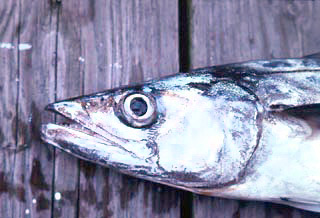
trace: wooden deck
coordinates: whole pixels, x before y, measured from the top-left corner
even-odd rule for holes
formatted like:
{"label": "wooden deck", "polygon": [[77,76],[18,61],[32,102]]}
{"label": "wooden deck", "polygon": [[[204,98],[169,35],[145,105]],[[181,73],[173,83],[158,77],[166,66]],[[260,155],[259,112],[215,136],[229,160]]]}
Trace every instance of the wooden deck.
{"label": "wooden deck", "polygon": [[81,95],[177,72],[180,70],[252,59],[280,57],[296,57],[320,51],[320,0],[138,0],[2,0],[0,6],[0,180],[0,217],[81,217],[86,218],[99,217],[169,217],[173,218],[184,217],[269,218],[306,217],[320,217],[318,214],[269,203],[239,201],[200,196],[126,176],[105,168],[79,160],[65,153],[43,144],[38,136],[41,123],[58,121],[54,115],[43,111],[45,105],[56,100]]}

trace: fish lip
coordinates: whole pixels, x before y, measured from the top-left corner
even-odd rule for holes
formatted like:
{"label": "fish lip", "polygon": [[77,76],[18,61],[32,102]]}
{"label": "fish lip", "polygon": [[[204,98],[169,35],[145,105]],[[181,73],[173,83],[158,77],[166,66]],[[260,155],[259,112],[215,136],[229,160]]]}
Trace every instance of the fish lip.
{"label": "fish lip", "polygon": [[41,140],[47,143],[48,143],[47,139],[48,139],[47,133],[48,125],[51,125],[49,124],[42,124],[40,128],[40,136]]}
{"label": "fish lip", "polygon": [[[139,156],[133,151],[128,150],[113,140],[105,137],[97,132],[86,127],[72,119],[77,124],[71,126],[52,123],[42,124],[40,128],[40,137],[43,142],[77,157],[81,159],[109,167],[119,168],[122,163],[123,170],[129,174],[130,172],[126,166],[144,166],[145,168],[145,159]],[[65,115],[51,107],[50,109],[59,114],[65,117]]]}
{"label": "fish lip", "polygon": [[85,126],[75,119],[73,119],[65,113],[62,112],[57,109],[56,105],[61,104],[59,103],[69,102],[67,101],[61,101],[57,102],[48,104],[45,108],[46,111],[49,111],[59,115],[63,117],[69,121],[71,121],[71,123],[70,124],[52,123],[42,124],[41,127],[40,131],[41,135],[41,139],[46,142],[50,137],[50,136],[47,135],[47,129],[48,125],[54,124],[55,125],[58,127],[62,127],[65,128],[82,133],[89,135],[95,135],[95,137],[99,137],[101,139],[105,140],[105,138],[103,136],[96,132]]}
{"label": "fish lip", "polygon": [[[74,123],[70,125],[64,125],[52,123],[58,127],[58,126],[82,133],[88,135],[97,137],[101,139],[107,143],[114,146],[121,147],[124,149],[119,141],[117,141],[115,137],[107,131],[105,131],[102,127],[91,122],[91,118],[86,108],[86,104],[87,102],[80,99],[70,99],[68,100],[64,100],[49,104],[44,108],[47,110],[53,112],[62,116]],[[45,134],[45,132],[42,133]]]}
{"label": "fish lip", "polygon": [[[41,136],[42,140],[57,147],[62,147],[56,145],[54,137],[47,134],[45,126],[54,125],[56,129],[66,129],[90,136],[93,136],[102,140],[106,144],[113,146],[119,147],[125,150],[122,146],[111,137],[105,136],[102,132],[98,130],[102,127],[90,124],[90,116],[84,105],[83,101],[76,99],[63,100],[49,104],[45,107],[45,110],[52,112],[61,116],[72,122],[67,125],[56,123],[51,123],[45,124],[41,128]],[[59,130],[60,133],[63,134],[65,130]],[[67,141],[68,139],[63,140]]]}
{"label": "fish lip", "polygon": [[[55,103],[51,103],[45,106],[44,110],[46,111],[53,112],[53,113],[62,117],[68,121],[70,121],[70,124],[78,124],[78,125],[83,127],[84,129],[85,127],[75,120],[69,117],[65,114],[64,114],[56,109],[55,110],[55,106],[53,106],[57,103],[59,103],[61,102],[57,102]],[[65,124],[53,123],[51,124],[55,124],[67,127],[67,125]],[[42,126],[41,128],[41,133],[42,131]],[[43,124],[43,125],[47,125],[48,124]],[[49,124],[51,123],[47,123]]]}
{"label": "fish lip", "polygon": [[78,123],[75,122],[71,124],[58,124],[52,123],[42,124],[40,130],[42,140],[47,141],[44,139],[50,138],[47,132],[49,124],[50,125],[54,125],[58,128],[64,128],[81,133],[85,133],[84,134],[93,136],[98,137],[101,139],[105,139],[101,135],[85,127]]}
{"label": "fish lip", "polygon": [[[41,138],[45,143],[77,157],[78,158],[88,161],[100,164],[105,164],[106,160],[103,159],[108,155],[94,155],[94,150],[97,152],[103,152],[104,150],[100,146],[111,146],[108,142],[104,141],[104,137],[97,137],[97,133],[91,132],[96,135],[91,135],[79,130],[65,127],[65,126],[52,123],[46,124],[41,124]],[[98,147],[93,147],[92,144],[88,147],[84,140],[84,144],[79,144],[73,141],[73,139],[78,138],[79,140],[79,136],[81,141],[83,139],[87,141],[91,138],[95,139],[94,145],[98,145]],[[78,135],[73,136],[75,130],[76,131],[83,135],[83,134],[87,135],[81,137]],[[63,129],[67,128],[67,130]]]}
{"label": "fish lip", "polygon": [[[72,147],[76,150],[80,148],[87,149],[95,143],[99,146],[100,151],[104,152],[105,148],[102,146],[107,146],[116,152],[114,156],[118,155],[117,157],[124,156],[123,151],[126,155],[130,155],[130,158],[124,158],[127,162],[131,158],[144,162],[140,165],[144,165],[145,159],[150,157],[150,150],[145,148],[145,144],[123,138],[119,138],[111,133],[102,126],[92,120],[87,109],[89,102],[79,99],[65,100],[49,104],[44,108],[47,110],[53,112],[71,120],[71,125],[65,125],[57,123],[49,123],[41,126],[41,139],[48,144],[73,154],[68,147]],[[128,146],[127,143],[131,143],[136,146]],[[90,158],[82,158],[85,159],[90,161]],[[71,141],[76,142],[70,144]]]}

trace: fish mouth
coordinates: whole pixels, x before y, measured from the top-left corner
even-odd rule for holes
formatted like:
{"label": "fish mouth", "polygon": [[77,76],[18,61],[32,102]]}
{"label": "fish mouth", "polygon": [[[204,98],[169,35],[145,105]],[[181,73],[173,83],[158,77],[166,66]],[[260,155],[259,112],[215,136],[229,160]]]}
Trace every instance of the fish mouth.
{"label": "fish mouth", "polygon": [[55,136],[63,131],[72,131],[74,134],[79,133],[94,137],[95,137],[109,141],[104,137],[100,134],[95,131],[87,125],[85,121],[89,121],[90,117],[86,110],[82,105],[82,103],[74,102],[68,102],[64,101],[50,104],[45,107],[45,110],[52,112],[61,116],[65,118],[68,122],[57,124],[52,123],[46,124],[41,125],[41,131],[42,139],[47,140],[45,139],[51,138]]}
{"label": "fish mouth", "polygon": [[111,166],[121,169],[125,169],[124,166],[133,165],[138,165],[142,166],[146,164],[145,158],[140,151],[145,151],[145,155],[149,155],[147,147],[143,144],[119,137],[113,134],[92,120],[90,116],[90,111],[86,110],[87,102],[80,100],[66,100],[50,104],[45,109],[60,115],[70,121],[70,124],[57,124],[53,123],[43,124],[41,127],[41,137],[43,141],[80,158],[89,161],[110,167]]}
{"label": "fish mouth", "polygon": [[43,141],[69,153],[83,159],[95,162],[105,162],[113,148],[119,149],[121,146],[107,138],[97,131],[98,127],[96,127],[92,124],[89,123],[90,119],[89,115],[81,102],[71,101],[63,101],[61,102],[53,103],[46,106],[45,110],[53,112],[67,119],[67,123],[56,124],[54,123],[43,124],[41,127],[41,137]]}
{"label": "fish mouth", "polygon": [[[64,131],[68,131],[73,137],[77,137],[77,133],[88,136],[97,138],[104,141],[107,145],[123,148],[122,145],[128,142],[126,139],[120,138],[112,134],[106,130],[101,126],[92,120],[90,116],[90,112],[87,110],[87,106],[91,104],[84,101],[78,100],[71,100],[67,100],[50,104],[46,106],[45,110],[53,112],[67,119],[70,124],[44,124],[41,131],[44,141],[49,138],[53,138],[55,131],[59,132],[60,136],[63,135]],[[57,136],[57,133],[54,135]]]}

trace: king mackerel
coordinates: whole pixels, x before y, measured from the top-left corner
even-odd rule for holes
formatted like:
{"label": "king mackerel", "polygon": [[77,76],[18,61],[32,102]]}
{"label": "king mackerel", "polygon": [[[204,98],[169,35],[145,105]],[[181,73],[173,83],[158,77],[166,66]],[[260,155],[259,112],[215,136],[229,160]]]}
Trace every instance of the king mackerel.
{"label": "king mackerel", "polygon": [[82,159],[116,169],[125,174],[201,194],[229,198],[274,202],[308,210],[320,212],[320,60],[316,54],[302,58],[290,59],[259,60],[198,69],[146,82],[144,84],[118,88],[94,94],[61,101],[48,105],[47,109],[55,112],[73,121],[72,125],[44,124],[41,131],[43,140],[52,145]]}

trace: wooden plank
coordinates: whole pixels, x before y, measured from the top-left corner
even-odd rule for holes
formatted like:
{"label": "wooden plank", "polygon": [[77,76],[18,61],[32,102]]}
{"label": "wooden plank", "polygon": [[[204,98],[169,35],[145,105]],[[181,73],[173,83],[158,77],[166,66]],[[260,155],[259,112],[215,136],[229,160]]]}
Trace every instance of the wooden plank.
{"label": "wooden plank", "polygon": [[[319,34],[320,15],[315,11],[319,10],[320,5],[320,1],[270,1],[248,0],[239,1],[235,0],[217,1],[199,1],[193,0],[190,5],[191,23],[190,21],[191,37],[191,64],[193,68],[254,59],[280,57],[298,57],[304,54],[320,51]],[[268,203],[227,200],[223,200],[216,198],[194,196],[193,203],[194,209],[193,217],[200,217],[309,217],[320,217],[315,213],[307,212],[285,206]]]}
{"label": "wooden plank", "polygon": [[16,113],[17,90],[17,83],[16,81],[18,69],[17,51],[16,46],[18,42],[18,35],[15,33],[18,26],[19,14],[19,6],[16,1],[6,1],[0,4],[0,70],[1,68],[0,78],[0,153],[0,217],[12,217],[14,206],[14,200],[16,197],[15,193],[16,187],[12,186],[13,171],[14,165],[14,152],[8,148],[15,148],[16,142],[15,119],[17,112]]}
{"label": "wooden plank", "polygon": [[16,118],[17,143],[17,147],[23,146],[27,146],[27,148],[16,153],[14,168],[13,187],[22,187],[16,190],[20,198],[15,199],[12,217],[22,217],[26,216],[41,217],[50,217],[51,213],[51,189],[53,168],[52,155],[52,149],[42,143],[39,132],[42,122],[53,122],[53,116],[43,112],[43,110],[46,104],[54,100],[55,74],[55,54],[57,25],[56,20],[57,15],[56,11],[48,1],[35,1],[27,0],[19,2],[20,8],[19,12],[20,20],[19,26],[16,33],[19,34],[19,73],[18,78],[19,86],[18,111]]}
{"label": "wooden plank", "polygon": [[[77,4],[78,1],[74,0],[72,10],[78,7],[78,15],[85,24],[81,26],[81,32],[80,41],[82,48],[78,58],[84,74],[84,89],[86,94],[106,89],[169,74],[178,71],[178,8],[177,1],[157,1],[153,0],[143,1],[98,1],[93,4],[91,1],[82,1]],[[114,171],[81,161],[80,181],[79,216],[84,217],[179,217],[180,211],[180,192],[167,187],[125,176]]]}
{"label": "wooden plank", "polygon": [[[125,176],[83,161],[80,162],[80,173],[77,159],[61,152],[56,153],[56,160],[51,154],[51,147],[41,144],[37,131],[41,122],[53,121],[53,116],[43,112],[44,105],[55,100],[55,56],[58,6],[52,1],[28,1],[6,1],[0,5],[0,43],[10,43],[0,45],[0,66],[3,73],[0,73],[0,143],[1,147],[22,146],[26,144],[29,148],[16,153],[7,149],[0,149],[0,217],[23,217],[29,213],[31,217],[50,217],[51,205],[52,165],[55,161],[54,193],[60,193],[63,197],[54,202],[54,217],[109,217],[180,217],[180,192],[167,187]],[[178,71],[177,1],[159,1],[132,2],[118,1],[72,1],[63,1],[59,36],[57,96],[61,99],[147,79]],[[315,1],[260,1],[254,0],[228,1],[195,1],[191,3],[193,13],[191,24],[191,52],[192,66],[197,67],[258,58],[298,56],[319,51],[319,2]],[[194,196],[194,217],[319,217],[319,215],[279,205]],[[19,25],[19,13],[22,21]],[[18,43],[22,43],[20,52]]]}
{"label": "wooden plank", "polygon": [[[83,72],[79,60],[79,56],[81,53],[81,47],[82,47],[80,39],[82,26],[87,24],[86,20],[79,13],[79,9],[78,4],[74,1],[63,1],[60,6],[57,45],[57,54],[58,58],[57,65],[57,100],[61,100],[83,94]],[[55,156],[54,192],[53,217],[77,217],[78,213],[78,207],[79,171],[79,160],[76,158],[66,153],[56,149]],[[57,122],[60,123],[66,122],[61,116],[57,116]]]}

